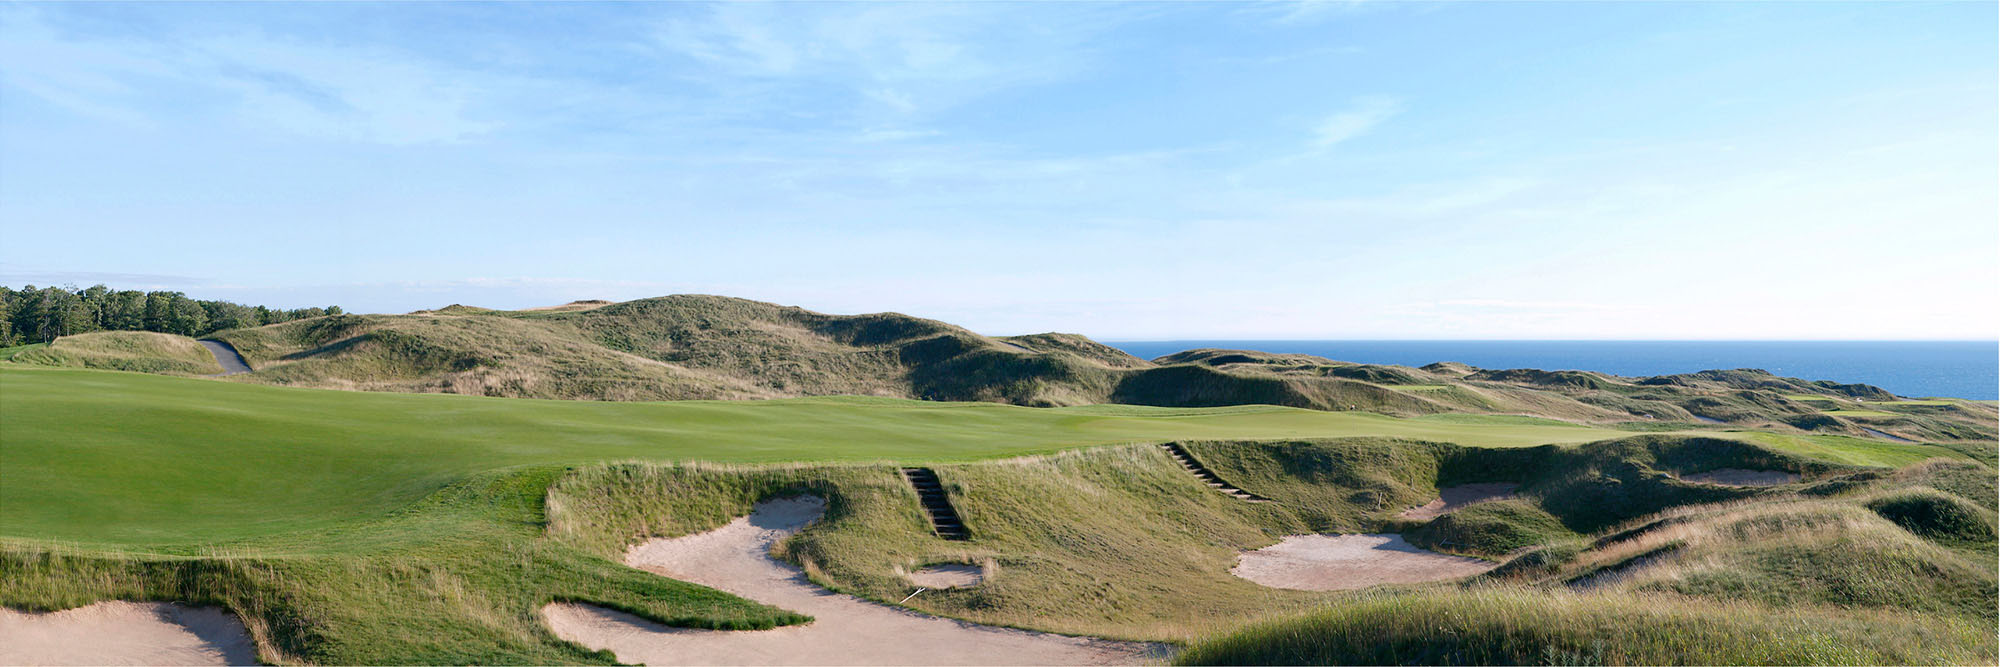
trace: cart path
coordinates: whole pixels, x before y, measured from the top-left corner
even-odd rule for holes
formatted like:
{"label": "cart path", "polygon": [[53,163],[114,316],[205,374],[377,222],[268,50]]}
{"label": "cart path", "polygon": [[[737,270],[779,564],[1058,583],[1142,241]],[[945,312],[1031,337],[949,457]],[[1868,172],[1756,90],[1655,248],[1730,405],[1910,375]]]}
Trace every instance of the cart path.
{"label": "cart path", "polygon": [[251,372],[246,360],[233,346],[226,342],[211,340],[199,340],[198,342],[211,353],[224,371],[218,374],[223,376]]}

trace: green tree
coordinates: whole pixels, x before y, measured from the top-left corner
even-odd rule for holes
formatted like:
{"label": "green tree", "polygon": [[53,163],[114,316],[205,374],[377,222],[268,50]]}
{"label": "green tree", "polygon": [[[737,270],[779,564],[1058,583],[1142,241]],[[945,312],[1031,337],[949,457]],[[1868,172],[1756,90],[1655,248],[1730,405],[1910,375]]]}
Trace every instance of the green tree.
{"label": "green tree", "polygon": [[176,292],[170,300],[168,332],[186,336],[197,336],[208,332],[208,320],[206,310],[197,302]]}
{"label": "green tree", "polygon": [[146,331],[163,332],[171,332],[171,308],[174,298],[178,293],[156,291],[147,293],[142,316],[141,328]]}

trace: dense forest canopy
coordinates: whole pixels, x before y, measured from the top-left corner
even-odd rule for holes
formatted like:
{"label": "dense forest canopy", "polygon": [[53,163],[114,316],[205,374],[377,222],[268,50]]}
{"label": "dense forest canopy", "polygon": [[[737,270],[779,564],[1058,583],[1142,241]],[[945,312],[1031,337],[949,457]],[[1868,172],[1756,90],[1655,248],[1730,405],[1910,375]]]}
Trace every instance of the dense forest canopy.
{"label": "dense forest canopy", "polygon": [[279,309],[221,301],[192,299],[177,291],[113,290],[101,284],[87,288],[26,286],[18,290],[0,285],[0,345],[48,342],[62,336],[105,330],[149,331],[198,337],[221,330],[265,325],[344,312],[339,306]]}

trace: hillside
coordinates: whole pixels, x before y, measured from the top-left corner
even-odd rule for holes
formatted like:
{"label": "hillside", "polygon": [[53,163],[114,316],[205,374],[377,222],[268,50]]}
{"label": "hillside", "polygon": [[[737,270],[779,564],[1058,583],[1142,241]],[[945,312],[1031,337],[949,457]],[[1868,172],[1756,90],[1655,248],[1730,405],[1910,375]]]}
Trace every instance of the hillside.
{"label": "hillside", "polygon": [[[1079,335],[1052,333],[992,338],[943,322],[898,314],[837,315],[721,296],[679,295],[616,303],[589,301],[521,311],[501,311],[458,305],[403,315],[334,315],[216,333],[213,337],[233,344],[257,372],[231,377],[232,381],[325,388],[585,400],[730,400],[839,395],[996,402],[1045,407],[1111,403],[1173,407],[1205,407],[1255,404],[1413,416],[1458,413],[1519,415],[1640,430],[1725,427],[1933,442],[1988,441],[1996,437],[1994,405],[1968,401],[1906,401],[1876,387],[1784,378],[1750,368],[1633,379],[1580,370],[1482,369],[1445,361],[1420,368],[1350,363],[1306,355],[1201,348],[1146,361]],[[44,353],[22,354],[20,362],[83,366],[82,357],[53,355],[63,347],[113,349],[118,361],[99,357],[96,367],[188,373],[201,360],[164,348],[155,362],[111,332],[67,337]]]}

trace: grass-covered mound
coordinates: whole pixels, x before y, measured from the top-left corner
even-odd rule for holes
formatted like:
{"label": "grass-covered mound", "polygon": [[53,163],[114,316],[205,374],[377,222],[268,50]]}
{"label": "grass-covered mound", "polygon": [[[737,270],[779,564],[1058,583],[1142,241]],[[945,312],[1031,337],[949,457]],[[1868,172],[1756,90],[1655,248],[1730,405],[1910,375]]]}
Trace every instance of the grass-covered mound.
{"label": "grass-covered mound", "polygon": [[210,353],[192,338],[170,334],[131,331],[106,331],[62,337],[46,345],[24,350],[11,356],[11,360],[19,363],[50,366],[101,369],[179,375],[204,375],[219,374],[223,370]]}
{"label": "grass-covered mound", "polygon": [[1995,530],[1993,512],[1990,507],[1983,508],[1969,500],[1931,489],[1920,487],[1896,491],[1868,501],[1865,507],[1911,532],[1923,536],[1956,541],[1989,541],[1995,539]]}
{"label": "grass-covered mound", "polygon": [[1562,521],[1528,500],[1514,499],[1475,504],[1452,512],[1412,528],[1405,536],[1411,543],[1441,551],[1486,556],[1497,556],[1574,537],[1576,534],[1563,525]]}
{"label": "grass-covered mound", "polygon": [[1670,595],[1610,593],[1582,594],[1497,587],[1460,590],[1364,594],[1301,617],[1262,623],[1197,643],[1178,656],[1178,665],[1381,665],[1414,664],[1461,665],[1528,664],[1659,665],[1745,664],[1792,665],[1966,664],[1991,663],[1996,649],[1991,624],[1890,612],[1856,612],[1807,607],[1783,609],[1754,604],[1699,601]]}
{"label": "grass-covered mound", "polygon": [[1315,532],[1364,532],[1405,529],[1397,513],[1436,498],[1440,487],[1483,482],[1514,482],[1521,500],[1473,505],[1409,530],[1410,542],[1441,551],[1496,558],[1518,549],[1569,538],[1672,507],[1773,495],[1784,490],[1719,486],[1682,482],[1676,475],[1718,468],[1770,469],[1824,476],[1850,468],[1729,439],[1683,436],[1646,435],[1566,447],[1548,446],[1505,449],[1466,448],[1436,443],[1356,439],[1251,443],[1194,442],[1183,445],[1215,473],[1241,488],[1293,508]]}
{"label": "grass-covered mound", "polygon": [[[1113,403],[1170,407],[1204,407],[1261,404],[1406,416],[1455,413],[1520,415],[1646,431],[1728,428],[1946,443],[1983,443],[2000,436],[1993,403],[1939,399],[1908,402],[1875,387],[1783,378],[1758,370],[1715,371],[1649,378],[1627,378],[1586,371],[1483,370],[1446,362],[1417,368],[1344,362],[1306,355],[1201,348],[1146,361],[1074,333],[989,337],[942,322],[893,313],[838,315],[721,296],[679,295],[615,303],[593,302],[548,309],[502,311],[458,305],[403,315],[333,315],[215,333],[243,353],[256,371],[231,381],[345,389],[622,401],[865,395],[948,401],[983,401],[1042,407]],[[105,368],[185,373],[171,351],[124,350]],[[76,358],[61,357],[56,363],[82,365]]]}
{"label": "grass-covered mound", "polygon": [[[1555,543],[1521,556],[1494,573],[1500,578],[1597,590],[1666,591],[1715,599],[1748,599],[1774,605],[1820,604],[1852,608],[1881,608],[1992,620],[2000,599],[1993,564],[1992,522],[1994,501],[1989,480],[1982,499],[1968,499],[1918,486],[1927,481],[1950,481],[1972,472],[1991,480],[1994,471],[1975,461],[1939,461],[1916,465],[1889,476],[1865,471],[1828,480],[1838,484],[1801,484],[1805,496],[1782,494],[1715,504],[1683,506],[1607,528],[1588,540]],[[1947,526],[1955,532],[1944,536],[1936,531]]]}
{"label": "grass-covered mound", "polygon": [[1434,423],[1368,415],[1257,406],[1207,409],[1116,406],[1034,409],[988,403],[945,403],[857,397],[756,401],[648,403],[560,401],[310,390],[141,374],[7,365],[0,368],[0,480],[0,536],[71,541],[123,547],[222,542],[380,517],[470,474],[511,466],[574,465],[620,460],[747,462],[915,460],[954,461],[1043,453],[1084,446],[1191,438],[1257,439],[1296,436],[1397,436],[1496,446],[1583,441],[1617,436],[1619,432],[1568,425]]}
{"label": "grass-covered mound", "polygon": [[[1346,599],[1342,594],[1267,589],[1228,574],[1239,552],[1328,527],[1397,527],[1399,510],[1427,501],[1439,485],[1510,477],[1530,488],[1566,488],[1563,467],[1634,473],[1645,481],[1711,456],[1718,465],[1771,459],[1811,472],[1818,463],[1737,443],[1651,436],[1573,446],[1496,449],[1383,438],[1268,442],[1190,441],[1190,449],[1225,476],[1279,502],[1248,504],[1212,491],[1151,443],[992,459],[1081,436],[1138,439],[1148,432],[1288,428],[1349,415],[1274,409],[1174,410],[1120,406],[1065,410],[867,400],[629,405],[322,392],[105,373],[10,370],[0,381],[64,376],[222,388],[231,400],[187,406],[205,415],[242,413],[241,400],[263,401],[295,438],[312,419],[341,419],[349,408],[366,412],[374,428],[397,423],[397,402],[429,402],[418,425],[369,449],[350,423],[326,442],[276,440],[273,428],[208,458],[166,456],[122,467],[95,466],[99,480],[129,491],[64,495],[75,503],[46,503],[66,488],[21,465],[16,442],[64,452],[6,412],[7,471],[9,510],[0,558],[0,605],[48,610],[113,597],[220,603],[246,619],[267,659],[329,663],[602,662],[611,659],[555,640],[534,613],[550,601],[573,600],[625,610],[669,624],[699,627],[762,627],[802,620],[783,612],[620,566],[625,546],[650,536],[675,536],[718,526],[770,496],[809,492],[830,499],[826,519],[781,545],[780,552],[826,586],[891,604],[917,589],[898,573],[945,561],[991,565],[994,576],[976,587],[920,593],[906,604],[928,612],[998,624],[1129,638],[1180,641]],[[231,461],[269,475],[257,446],[294,462],[277,486],[240,496],[162,496],[159,491],[214,474],[203,461]],[[49,538],[65,516],[171,504],[182,516],[152,518],[181,539],[113,532],[92,534],[90,545]],[[909,486],[885,459],[933,467],[971,531],[970,541],[945,541],[932,534]],[[1555,589],[1607,552],[1570,538],[1571,550],[1519,584]],[[1955,585],[1976,601],[1978,576],[1925,577],[1880,568],[1869,577],[1937,597]],[[1875,473],[1855,493],[1879,493],[1888,482],[1977,486],[1933,463],[1925,472]],[[1632,590],[1727,600],[1759,597],[1738,588],[1677,589],[1635,576]],[[1415,423],[1491,435],[1538,425]],[[1730,549],[1752,554],[1784,533],[1750,531]],[[1842,497],[1798,502],[1841,503],[1875,528],[1901,529]],[[394,501],[394,493],[442,478],[452,480],[413,503]],[[1940,558],[1962,553],[1912,537],[1908,555]],[[1782,502],[1782,493],[1749,490],[1736,497],[1755,508]],[[1879,608],[1877,603],[1816,597],[1774,600]],[[726,457],[767,464],[675,464],[667,461]],[[1940,617],[1964,617],[1960,601],[1931,607]],[[274,525],[207,526],[219,515]],[[1630,628],[1578,628],[1613,641]],[[1542,516],[1526,512],[1497,518],[1509,526]],[[120,392],[93,381],[93,401]],[[1543,509],[1568,529],[1577,518]],[[849,463],[778,463],[812,457]],[[1817,475],[1859,475],[1834,465]],[[375,502],[339,509],[338,498]]]}
{"label": "grass-covered mound", "polygon": [[645,573],[542,537],[545,489],[563,468],[539,468],[481,475],[448,487],[390,517],[326,530],[206,547],[188,555],[92,550],[12,539],[0,543],[0,605],[31,610],[65,609],[105,599],[162,600],[223,606],[245,621],[264,661],[281,664],[616,664],[610,653],[587,651],[551,636],[536,613],[551,601],[579,601],[612,608],[671,625],[704,628],[752,629],[804,622],[807,618],[705,588]]}

